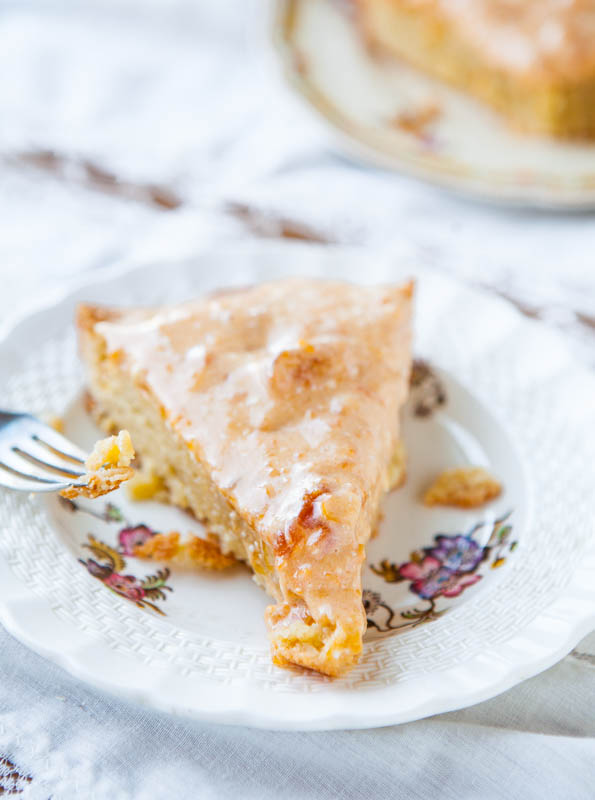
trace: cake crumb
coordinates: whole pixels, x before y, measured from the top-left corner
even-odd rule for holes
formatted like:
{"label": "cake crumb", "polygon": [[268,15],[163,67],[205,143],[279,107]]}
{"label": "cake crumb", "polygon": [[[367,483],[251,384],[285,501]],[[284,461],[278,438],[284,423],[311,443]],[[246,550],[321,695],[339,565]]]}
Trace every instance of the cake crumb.
{"label": "cake crumb", "polygon": [[80,496],[95,498],[106,494],[116,489],[125,481],[130,479],[134,475],[134,470],[130,465],[135,455],[130,435],[127,430],[122,430],[117,435],[108,437],[97,442],[85,463],[86,472],[81,479],[86,484],[79,486],[70,486],[59,493],[64,497],[70,499]]}
{"label": "cake crumb", "polygon": [[222,570],[234,565],[237,561],[233,555],[222,553],[217,538],[210,534],[206,540],[193,534],[184,541],[180,541],[180,533],[173,531],[169,533],[156,534],[141,545],[135,548],[134,553],[136,557],[156,560],[186,567],[197,567],[212,570]]}
{"label": "cake crumb", "polygon": [[443,505],[467,508],[474,508],[482,505],[499,496],[502,490],[501,484],[482,467],[464,467],[449,470],[442,472],[424,495],[424,504],[428,506]]}

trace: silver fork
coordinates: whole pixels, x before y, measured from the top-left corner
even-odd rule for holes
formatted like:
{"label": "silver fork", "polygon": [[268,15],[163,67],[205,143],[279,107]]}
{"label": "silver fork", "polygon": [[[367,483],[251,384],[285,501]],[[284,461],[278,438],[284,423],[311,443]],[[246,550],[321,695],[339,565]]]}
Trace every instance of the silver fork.
{"label": "silver fork", "polygon": [[46,492],[59,491],[70,486],[83,486],[87,483],[81,479],[85,473],[84,465],[87,454],[63,436],[31,415],[0,410],[0,485],[14,490],[32,492]]}

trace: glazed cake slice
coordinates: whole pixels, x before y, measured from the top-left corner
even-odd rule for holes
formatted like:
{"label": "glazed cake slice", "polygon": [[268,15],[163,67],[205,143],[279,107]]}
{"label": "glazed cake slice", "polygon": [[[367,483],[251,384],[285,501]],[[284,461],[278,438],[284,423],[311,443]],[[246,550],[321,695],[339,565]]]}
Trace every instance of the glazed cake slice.
{"label": "glazed cake slice", "polygon": [[381,495],[404,477],[399,445],[399,410],[406,397],[410,367],[412,285],[367,287],[322,280],[291,279],[217,294],[178,306],[139,310],[120,310],[84,305],[78,309],[78,329],[93,405],[105,428],[126,427],[160,497],[192,511],[219,538],[223,552],[248,562],[257,580],[276,601],[266,613],[274,660],[278,665],[298,664],[333,676],[347,671],[359,658],[366,621],[362,603],[361,576],[365,545],[376,525]]}
{"label": "glazed cake slice", "polygon": [[435,77],[446,81],[486,102],[505,115],[514,126],[522,130],[565,138],[595,138],[595,0],[355,0],[359,23],[369,43],[407,61]]}

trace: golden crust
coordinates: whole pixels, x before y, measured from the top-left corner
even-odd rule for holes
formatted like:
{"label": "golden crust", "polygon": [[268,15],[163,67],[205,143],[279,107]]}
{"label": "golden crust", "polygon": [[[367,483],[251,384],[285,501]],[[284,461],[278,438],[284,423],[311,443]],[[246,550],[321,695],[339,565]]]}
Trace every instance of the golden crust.
{"label": "golden crust", "polygon": [[449,470],[441,473],[424,495],[424,504],[428,506],[443,505],[467,508],[472,508],[480,506],[499,496],[502,490],[501,484],[482,467],[466,467]]}

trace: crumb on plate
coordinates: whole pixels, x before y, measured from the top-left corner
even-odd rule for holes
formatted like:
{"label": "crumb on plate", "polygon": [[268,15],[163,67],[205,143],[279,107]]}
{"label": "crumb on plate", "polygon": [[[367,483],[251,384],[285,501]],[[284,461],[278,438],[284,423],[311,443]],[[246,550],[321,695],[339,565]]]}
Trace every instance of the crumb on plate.
{"label": "crumb on plate", "polygon": [[179,532],[174,531],[169,533],[156,534],[141,545],[135,548],[134,553],[136,557],[168,562],[178,566],[203,568],[213,570],[220,570],[225,569],[237,563],[235,556],[222,553],[217,538],[211,535],[206,539],[193,535],[181,542]]}
{"label": "crumb on plate", "polygon": [[499,496],[502,490],[501,484],[482,467],[465,467],[448,470],[441,473],[424,495],[424,504],[428,506],[443,505],[471,508],[477,507]]}

